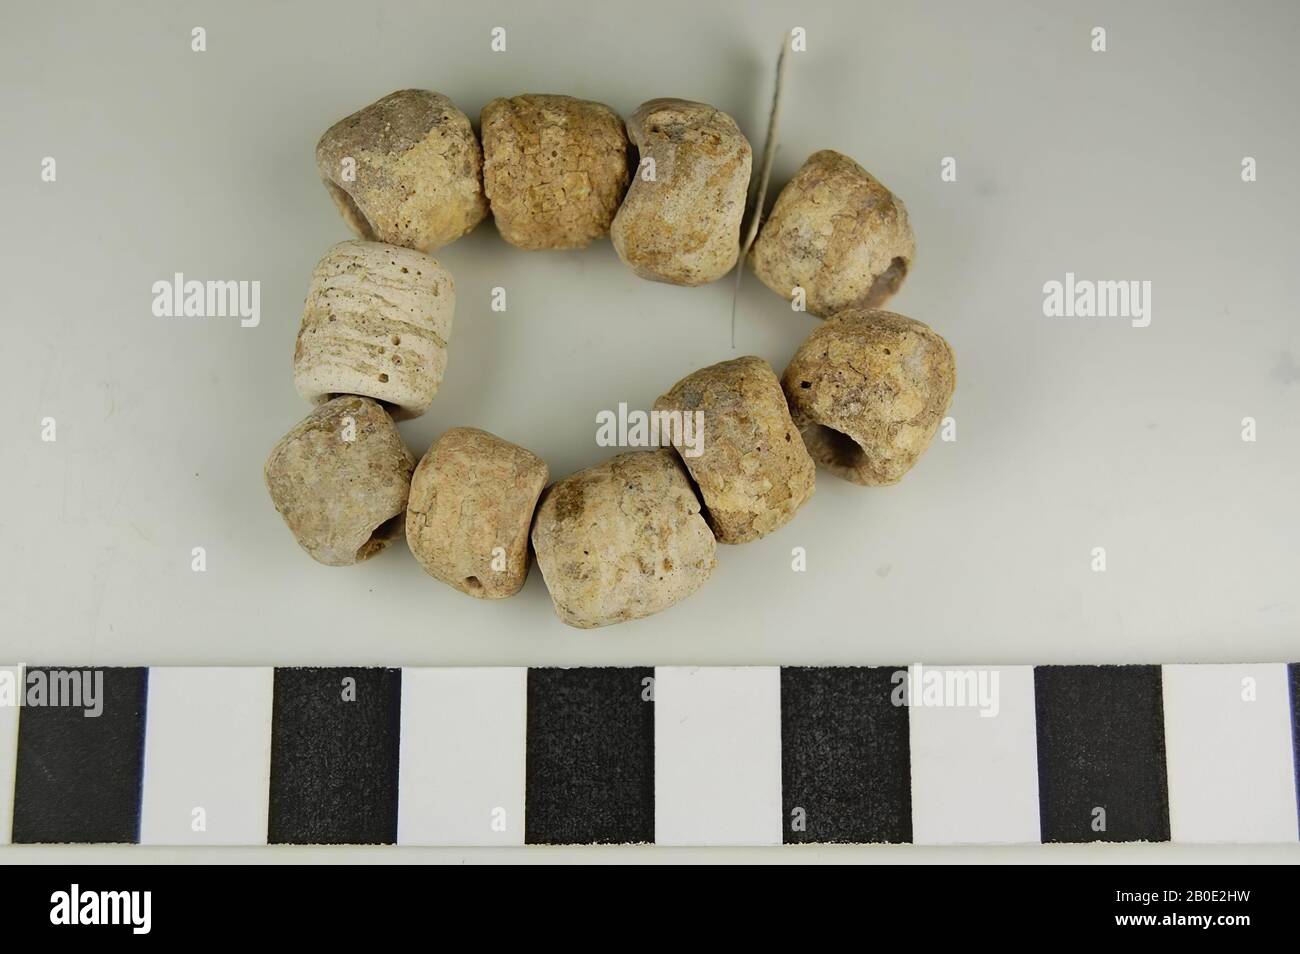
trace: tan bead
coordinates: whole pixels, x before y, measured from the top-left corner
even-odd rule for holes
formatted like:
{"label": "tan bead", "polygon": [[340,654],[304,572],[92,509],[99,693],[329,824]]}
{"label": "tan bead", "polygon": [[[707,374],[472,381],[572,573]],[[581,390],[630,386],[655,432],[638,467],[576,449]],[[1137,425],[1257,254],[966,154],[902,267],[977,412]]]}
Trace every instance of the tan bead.
{"label": "tan bead", "polygon": [[749,255],[755,274],[771,289],[791,301],[796,287],[804,289],[806,311],[824,318],[849,307],[878,308],[900,288],[915,256],[915,242],[904,203],[850,158],[828,149],[814,153],[780,193]]}
{"label": "tan bead", "polygon": [[486,216],[488,207],[482,188],[482,154],[469,119],[446,97],[427,90],[396,91],[335,124],[322,136],[316,148],[316,163],[322,180],[350,228],[362,239],[381,241],[423,251],[435,250],[473,229]]}
{"label": "tan bead", "polygon": [[814,493],[815,467],[792,420],[779,379],[765,360],[751,356],[722,362],[692,373],[656,401],[655,410],[702,415],[702,439],[697,447],[678,439],[685,431],[674,424],[673,441],[703,498],[705,517],[719,542],[735,544],[755,540],[783,526]]}
{"label": "tan bead", "polygon": [[628,141],[622,119],[609,106],[568,96],[536,94],[494,99],[483,108],[480,121],[484,158],[484,186],[498,230],[507,243],[526,249],[573,249],[587,246],[592,240],[606,236],[628,183]]}
{"label": "tan bead", "polygon": [[948,343],[924,323],[890,312],[857,309],[840,312],[815,330],[798,350],[781,379],[793,417],[814,460],[838,476],[861,485],[885,485],[897,482],[913,465],[928,446],[949,405],[956,383],[955,357]]}
{"label": "tan bead", "polygon": [[721,278],[734,266],[739,254],[739,230],[745,207],[752,162],[751,146],[731,117],[709,105],[676,99],[657,99],[644,103],[627,122],[628,135],[640,154],[640,164],[611,228],[611,239],[620,258],[641,278],[694,287]]}
{"label": "tan bead", "polygon": [[557,482],[544,492],[531,536],[537,561],[560,620],[574,627],[592,628],[647,616],[667,608],[696,590],[710,575],[716,563],[716,540],[700,513],[700,503],[676,454],[670,449],[625,453]]}
{"label": "tan bead", "polygon": [[400,535],[414,458],[404,444],[392,419],[375,401],[363,397],[341,396],[319,407],[281,439],[266,461],[264,476],[272,500],[302,548],[320,563],[335,566],[350,565],[370,558]]}
{"label": "tan bead", "polygon": [[452,328],[455,296],[452,278],[435,260],[420,252],[381,243],[348,240],[331,248],[314,269],[298,334],[294,358],[294,383],[301,396],[318,403],[339,394],[359,394],[384,402],[398,420],[418,416],[428,408],[441,383],[447,359],[447,344]]}
{"label": "tan bead", "polygon": [[469,595],[484,599],[499,599],[513,595],[523,586],[529,569],[529,532],[537,500],[549,477],[544,460],[525,449],[482,430],[461,427],[448,430],[430,448],[414,471],[406,517],[406,534],[409,547],[427,573]]}

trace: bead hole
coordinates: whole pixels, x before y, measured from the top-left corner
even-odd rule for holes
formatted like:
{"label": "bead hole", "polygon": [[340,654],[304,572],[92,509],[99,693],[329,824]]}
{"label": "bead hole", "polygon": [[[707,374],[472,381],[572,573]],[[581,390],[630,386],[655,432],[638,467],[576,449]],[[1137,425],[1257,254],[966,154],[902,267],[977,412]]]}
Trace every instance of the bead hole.
{"label": "bead hole", "polygon": [[356,556],[358,563],[373,556],[385,547],[403,531],[404,525],[404,515],[400,513],[378,525],[367,540],[358,550]]}
{"label": "bead hole", "polygon": [[335,203],[346,222],[361,239],[368,241],[377,241],[377,234],[368,218],[348,193],[332,182],[325,181],[325,185]]}
{"label": "bead hole", "polygon": [[851,470],[855,470],[866,462],[866,455],[857,442],[847,435],[835,429],[819,424],[814,424],[803,429],[802,434],[810,454],[814,459],[823,465]]}
{"label": "bead hole", "polygon": [[904,258],[894,257],[891,262],[889,268],[875,279],[867,297],[866,308],[876,308],[883,304],[899,290],[908,273],[908,262]]}

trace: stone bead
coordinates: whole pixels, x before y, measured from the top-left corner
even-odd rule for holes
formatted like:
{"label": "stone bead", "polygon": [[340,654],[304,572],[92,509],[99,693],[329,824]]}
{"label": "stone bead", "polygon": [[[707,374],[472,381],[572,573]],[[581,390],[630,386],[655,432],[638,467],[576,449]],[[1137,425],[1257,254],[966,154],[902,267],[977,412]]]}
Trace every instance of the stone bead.
{"label": "stone bead", "polygon": [[559,481],[544,492],[531,536],[537,561],[560,620],[573,627],[592,628],[643,617],[668,608],[697,589],[709,577],[715,565],[716,540],[700,513],[700,505],[684,469],[672,449],[625,453]]}
{"label": "stone bead", "polygon": [[628,183],[628,141],[622,119],[609,106],[568,96],[539,94],[494,99],[483,108],[480,122],[484,159],[484,186],[498,230],[507,243],[526,249],[573,249],[587,246],[592,240],[606,236]]}
{"label": "stone bead", "polygon": [[[752,161],[751,147],[732,117],[708,105],[676,99],[657,99],[644,103],[627,122],[627,130],[641,162],[611,228],[611,239],[620,258],[641,278],[694,287],[721,278],[734,266],[739,254],[740,226],[744,214]],[[654,160],[654,180],[647,181],[646,159]]]}
{"label": "stone bead", "polygon": [[756,275],[770,288],[790,301],[797,286],[804,290],[806,311],[825,318],[847,307],[879,308],[900,288],[915,256],[915,243],[905,204],[853,160],[829,149],[814,153],[780,193],[751,250],[750,259]]}
{"label": "stone bead", "polygon": [[874,486],[896,483],[927,448],[949,405],[956,383],[955,359],[949,343],[925,324],[891,312],[854,309],[840,312],[816,329],[797,351],[781,380],[794,419],[814,460],[838,476],[858,484]]}
{"label": "stone bead", "polygon": [[473,229],[486,216],[488,207],[482,186],[482,154],[469,119],[446,97],[430,91],[408,89],[394,92],[331,126],[316,146],[316,163],[322,180],[349,227],[362,239],[380,241],[428,252],[447,244]]}
{"label": "stone bead", "polygon": [[792,420],[778,377],[765,360],[752,356],[721,362],[690,374],[655,402],[655,411],[701,412],[703,417],[702,448],[680,443],[675,429],[673,441],[703,498],[705,517],[719,542],[736,544],[755,540],[783,526],[814,493],[815,467]]}
{"label": "stone bead", "polygon": [[294,354],[294,382],[299,393],[309,401],[320,402],[339,394],[361,394],[385,403],[398,420],[418,416],[428,408],[442,381],[454,311],[454,288],[451,275],[434,260],[421,252],[380,243],[349,240],[332,247],[315,267],[304,308]]}
{"label": "stone bead", "polygon": [[528,450],[479,429],[462,427],[448,430],[432,445],[414,471],[406,517],[406,532],[409,548],[428,574],[473,597],[498,600],[513,595],[523,586],[529,569],[529,533],[536,504],[549,476],[546,462]]}
{"label": "stone bead", "polygon": [[273,502],[301,546],[317,561],[332,566],[350,565],[370,558],[400,535],[414,460],[391,418],[375,400],[351,395],[335,398],[314,411],[280,440],[265,463],[265,480]]}

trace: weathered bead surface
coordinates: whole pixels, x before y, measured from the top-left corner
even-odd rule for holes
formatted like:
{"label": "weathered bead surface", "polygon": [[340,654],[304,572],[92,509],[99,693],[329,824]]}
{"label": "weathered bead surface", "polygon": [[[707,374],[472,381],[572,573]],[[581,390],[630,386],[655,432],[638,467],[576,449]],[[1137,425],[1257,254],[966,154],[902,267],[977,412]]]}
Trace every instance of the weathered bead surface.
{"label": "weathered bead surface", "polygon": [[890,312],[853,309],[838,313],[814,331],[798,350],[781,379],[791,411],[813,459],[840,477],[859,484],[876,486],[895,483],[910,469],[929,444],[951,400],[956,381],[955,358],[948,343],[924,323]]}
{"label": "weathered bead surface", "polygon": [[628,141],[622,119],[609,106],[568,96],[536,94],[494,99],[483,108],[480,122],[484,159],[484,186],[498,230],[507,242],[524,249],[578,249],[606,235],[628,184]]}
{"label": "weathered bead surface", "polygon": [[386,403],[398,420],[417,416],[429,407],[443,379],[454,313],[454,288],[451,275],[434,260],[421,252],[380,243],[349,240],[334,246],[318,263],[312,276],[297,339],[294,358],[294,383],[301,396],[318,403],[339,394],[360,394]]}
{"label": "weathered bead surface", "polygon": [[548,479],[546,462],[528,450],[479,429],[462,427],[447,431],[430,448],[414,471],[406,516],[406,534],[409,547],[427,573],[469,595],[485,599],[499,599],[513,595],[523,586],[529,569],[529,532],[537,500]]}
{"label": "weathered bead surface", "polygon": [[716,540],[700,513],[700,503],[674,450],[665,449],[622,454],[557,482],[544,492],[531,537],[539,566],[560,619],[573,627],[594,628],[646,616],[667,608],[696,590],[710,575],[716,563]]}
{"label": "weathered bead surface", "polygon": [[[627,122],[628,135],[640,154],[640,164],[611,228],[611,239],[620,258],[641,278],[694,287],[721,278],[734,266],[739,253],[739,229],[744,212],[752,162],[751,146],[731,117],[709,105],[676,99],[657,99],[644,103]],[[646,163],[653,159],[653,179]]]}
{"label": "weathered bead surface", "polygon": [[702,447],[678,444],[679,429],[672,438],[703,498],[704,514],[718,541],[731,544],[753,541],[784,525],[814,493],[815,467],[792,420],[781,385],[774,371],[763,359],[751,356],[722,362],[692,373],[656,401],[655,410],[702,414]]}
{"label": "weathered bead surface", "polygon": [[374,401],[364,397],[342,396],[322,405],[285,435],[269,455],[263,474],[274,504],[304,550],[321,563],[334,566],[355,564],[376,554],[400,534],[414,460],[390,416]]}
{"label": "weathered bead surface", "polygon": [[486,216],[488,207],[482,188],[482,154],[469,119],[446,97],[427,90],[396,91],[335,124],[322,136],[316,148],[316,163],[322,180],[348,225],[359,237],[426,251],[437,249],[473,229]]}
{"label": "weathered bead surface", "polygon": [[814,153],[780,193],[751,250],[750,259],[756,275],[770,288],[790,301],[797,286],[804,291],[807,312],[824,318],[849,307],[878,308],[900,288],[915,256],[915,242],[904,203],[850,158],[828,149]]}

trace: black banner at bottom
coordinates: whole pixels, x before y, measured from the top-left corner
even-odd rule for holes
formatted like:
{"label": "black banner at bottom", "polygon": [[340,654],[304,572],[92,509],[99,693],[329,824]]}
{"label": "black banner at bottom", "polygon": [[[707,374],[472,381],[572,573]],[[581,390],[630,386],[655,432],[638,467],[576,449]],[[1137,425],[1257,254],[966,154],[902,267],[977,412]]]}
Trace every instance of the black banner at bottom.
{"label": "black banner at bottom", "polygon": [[[450,910],[444,906],[457,892],[403,866],[279,866],[9,867],[1,874],[5,935],[12,943],[29,934],[78,934],[78,940],[90,942],[202,936],[205,941],[286,936],[298,944],[317,937],[334,943],[351,935],[373,937],[374,932],[428,926],[430,917],[461,924],[456,934],[477,923],[477,911],[495,912],[504,899],[499,891],[471,886]],[[1041,940],[1046,931],[1065,937],[1136,934],[1182,940],[1198,934],[1228,941],[1257,929],[1287,930],[1294,921],[1294,870],[1288,867],[1000,866],[995,874],[970,867],[917,865],[875,870],[849,888],[831,890],[816,884],[793,890],[782,904],[798,923],[813,909],[823,919],[841,912],[870,918],[873,939],[897,930],[901,936],[968,936],[972,930]],[[577,926],[588,920],[605,925],[628,912],[624,903],[615,914],[588,895],[564,915]],[[641,928],[672,916],[670,898],[690,896],[664,891],[655,913],[646,912]],[[555,889],[540,895],[554,905]],[[515,908],[520,895],[511,891],[509,905]],[[690,913],[699,917],[698,895]]]}

